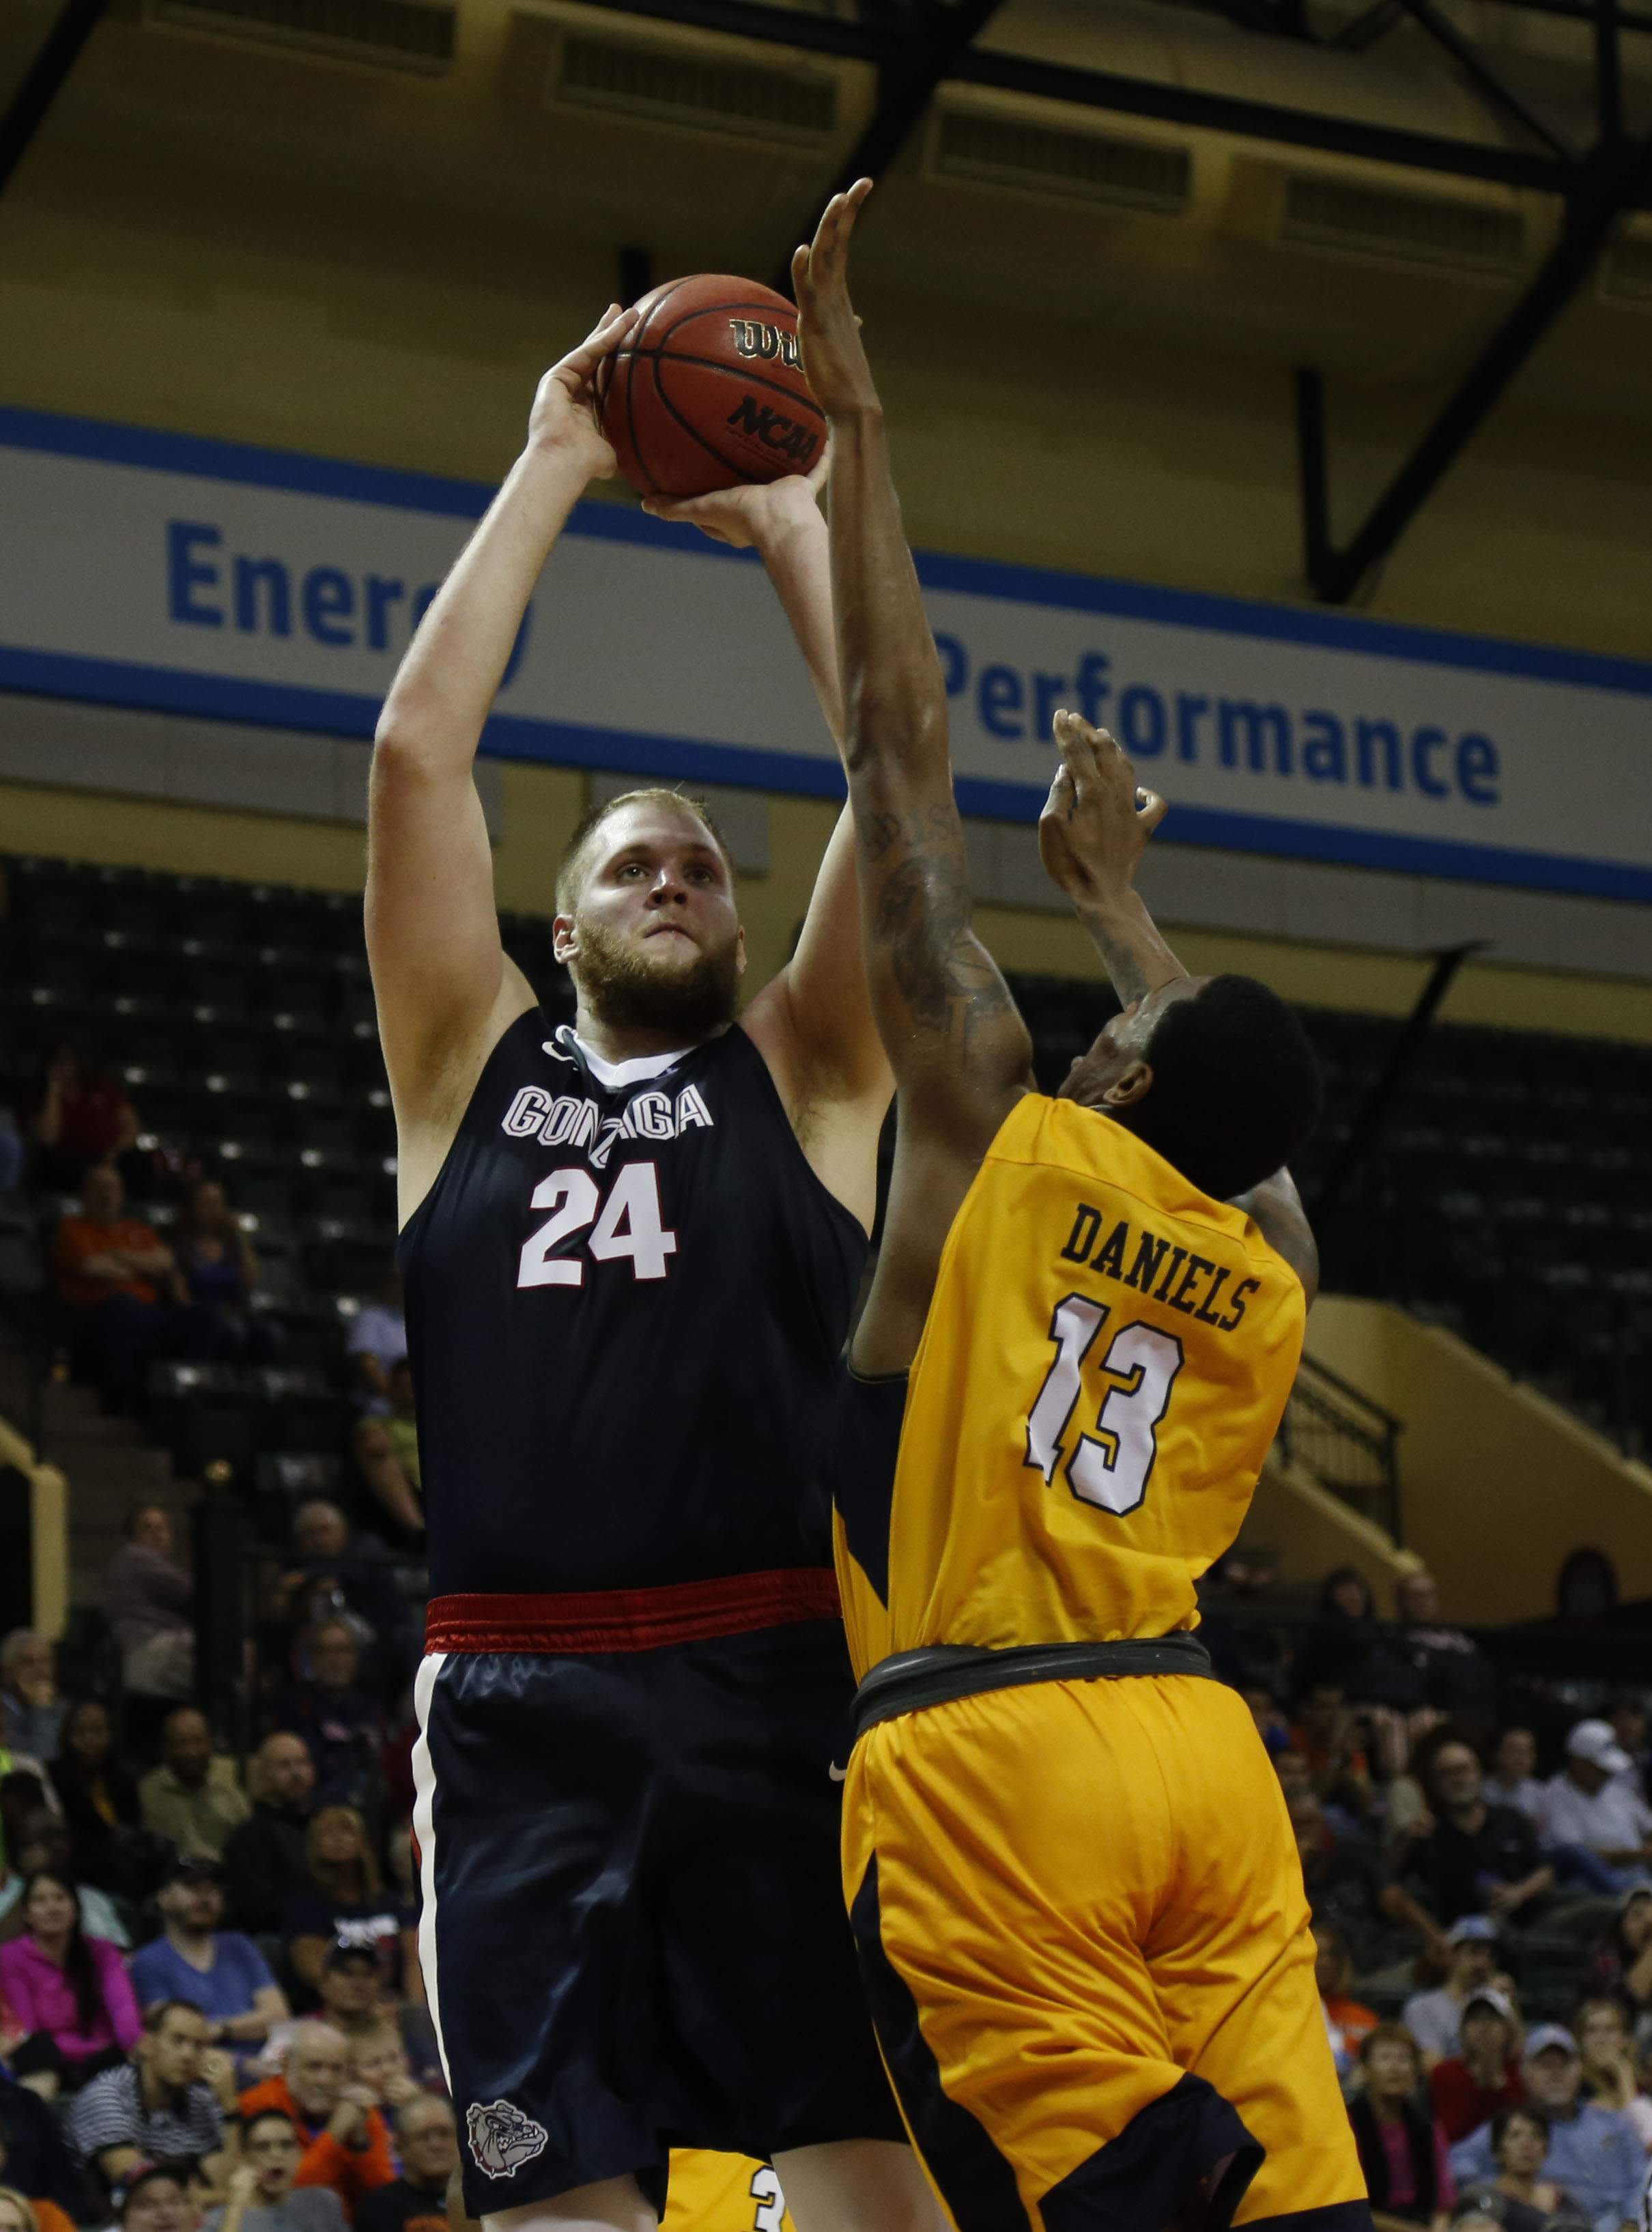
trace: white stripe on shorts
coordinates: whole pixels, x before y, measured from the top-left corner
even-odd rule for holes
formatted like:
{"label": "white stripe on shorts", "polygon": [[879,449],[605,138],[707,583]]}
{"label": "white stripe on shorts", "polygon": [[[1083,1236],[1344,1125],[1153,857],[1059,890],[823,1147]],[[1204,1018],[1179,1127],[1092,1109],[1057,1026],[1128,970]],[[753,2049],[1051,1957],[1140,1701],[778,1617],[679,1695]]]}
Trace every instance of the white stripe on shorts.
{"label": "white stripe on shorts", "polygon": [[442,2029],[437,1948],[436,1846],[433,1817],[436,1782],[428,1736],[429,1715],[435,1685],[447,1653],[430,1653],[421,1660],[414,1687],[414,1706],[419,1730],[411,1755],[415,1794],[412,1822],[420,1860],[421,1909],[418,1932],[419,1956],[428,2007],[450,2094],[453,2086]]}

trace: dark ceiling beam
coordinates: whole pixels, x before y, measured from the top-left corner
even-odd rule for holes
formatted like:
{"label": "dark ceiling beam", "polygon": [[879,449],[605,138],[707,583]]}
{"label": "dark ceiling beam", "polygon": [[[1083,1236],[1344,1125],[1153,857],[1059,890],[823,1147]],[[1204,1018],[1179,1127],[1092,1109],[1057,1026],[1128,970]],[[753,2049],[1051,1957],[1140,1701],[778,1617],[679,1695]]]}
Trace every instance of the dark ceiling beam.
{"label": "dark ceiling beam", "polygon": [[1413,20],[1450,55],[1496,111],[1563,161],[1577,162],[1578,152],[1509,88],[1446,16],[1429,0],[1404,0],[1405,9]]}
{"label": "dark ceiling beam", "polygon": [[[967,48],[947,73],[949,80],[1237,136],[1549,194],[1574,191],[1582,174],[1578,166],[1521,150],[1466,141],[1210,92],[1196,88],[1064,66],[990,49]],[[865,24],[765,5],[762,0],[601,0],[619,13],[683,23],[883,67],[895,59],[889,36]],[[1591,4],[1577,10],[1580,20],[1593,21]]]}
{"label": "dark ceiling beam", "polygon": [[1620,33],[1623,19],[1615,0],[1595,0],[1595,65],[1597,133],[1603,144],[1621,138],[1623,127]]}
{"label": "dark ceiling beam", "polygon": [[1559,237],[1546,260],[1354,536],[1339,548],[1329,538],[1322,392],[1312,373],[1298,380],[1299,434],[1304,467],[1305,554],[1311,583],[1320,601],[1339,605],[1351,599],[1371,569],[1383,561],[1554,323],[1586,282],[1612,230],[1626,211],[1640,204],[1652,181],[1652,133],[1642,140],[1616,142],[1596,152],[1586,185],[1570,201]]}
{"label": "dark ceiling beam", "polygon": [[[916,0],[906,32],[888,60],[880,65],[878,96],[872,114],[848,157],[817,198],[796,232],[796,241],[809,241],[830,199],[863,177],[878,179],[894,159],[928,108],[936,89],[978,32],[996,10],[1001,0]],[[791,245],[772,283],[789,294]]]}
{"label": "dark ceiling beam", "polygon": [[107,0],[67,0],[0,120],[0,191],[3,192],[105,10]]}

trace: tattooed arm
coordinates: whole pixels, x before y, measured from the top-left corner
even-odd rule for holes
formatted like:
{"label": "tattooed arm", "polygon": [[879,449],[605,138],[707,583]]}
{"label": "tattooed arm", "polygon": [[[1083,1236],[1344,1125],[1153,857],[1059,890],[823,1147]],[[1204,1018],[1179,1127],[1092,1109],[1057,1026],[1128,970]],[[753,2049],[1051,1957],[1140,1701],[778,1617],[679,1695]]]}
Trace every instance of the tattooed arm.
{"label": "tattooed arm", "polygon": [[829,204],[811,250],[800,250],[794,263],[804,359],[812,389],[832,425],[831,549],[846,731],[845,757],[856,825],[865,951],[875,1017],[897,1080],[900,1109],[896,1163],[877,1277],[854,1341],[854,1363],[866,1372],[903,1370],[917,1348],[947,1232],[991,1140],[1031,1080],[1031,1041],[995,964],[973,932],[963,833],[952,794],[944,685],[891,479],[882,412],[846,289],[847,243],[870,185],[865,181]]}

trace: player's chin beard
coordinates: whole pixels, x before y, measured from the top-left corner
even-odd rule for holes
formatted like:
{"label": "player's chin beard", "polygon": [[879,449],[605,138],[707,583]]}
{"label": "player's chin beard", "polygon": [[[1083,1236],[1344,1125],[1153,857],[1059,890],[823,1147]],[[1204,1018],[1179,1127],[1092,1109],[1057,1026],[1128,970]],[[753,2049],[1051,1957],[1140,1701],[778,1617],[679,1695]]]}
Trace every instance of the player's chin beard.
{"label": "player's chin beard", "polygon": [[700,951],[689,966],[674,968],[652,965],[645,954],[589,921],[578,922],[580,952],[575,973],[583,997],[593,1014],[610,1027],[648,1028],[680,1034],[685,1042],[731,1023],[736,1013],[739,980],[737,931],[719,949]]}

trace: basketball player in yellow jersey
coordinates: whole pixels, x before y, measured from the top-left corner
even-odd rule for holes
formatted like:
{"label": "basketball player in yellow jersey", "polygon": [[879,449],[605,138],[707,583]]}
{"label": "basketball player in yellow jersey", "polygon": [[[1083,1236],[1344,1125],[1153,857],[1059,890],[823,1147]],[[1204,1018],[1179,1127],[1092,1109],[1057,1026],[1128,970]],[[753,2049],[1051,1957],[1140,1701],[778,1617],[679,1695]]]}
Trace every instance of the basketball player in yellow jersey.
{"label": "basketball player in yellow jersey", "polygon": [[900,1130],[883,1247],[840,1403],[837,1483],[839,1574],[859,1688],[845,1808],[845,1882],[878,2034],[915,2141],[961,2232],[1161,2232],[1168,2226],[1369,2232],[1372,2219],[1323,2027],[1300,1866],[1282,1798],[1246,1706],[1215,1679],[1196,1635],[1195,1580],[1236,1534],[1292,1382],[1315,1268],[1312,1242],[1284,1166],[1318,1119],[1319,1081],[1301,1028],[1272,992],[1247,978],[1189,979],[1155,932],[1130,880],[1163,803],[1138,801],[1133,771],[1108,736],[1059,716],[1061,768],[1041,829],[1046,863],[1091,924],[1127,1004],[1051,1100],[1031,1082],[1029,1037],[994,964],[971,932],[963,835],[952,797],[944,686],[891,486],[880,409],[846,291],[846,245],[866,183],[836,200],[794,267],[807,375],[832,425],[832,552],[867,962],[877,1020],[898,1081]]}
{"label": "basketball player in yellow jersey", "polygon": [[671,2151],[666,2212],[661,2222],[661,2232],[796,2232],[774,2165],[740,2155],[674,2148]]}

